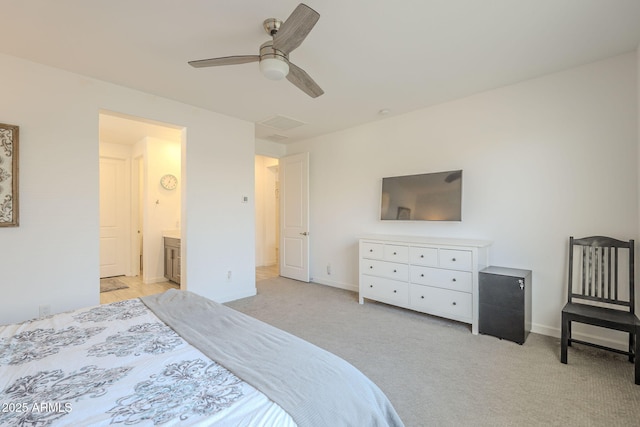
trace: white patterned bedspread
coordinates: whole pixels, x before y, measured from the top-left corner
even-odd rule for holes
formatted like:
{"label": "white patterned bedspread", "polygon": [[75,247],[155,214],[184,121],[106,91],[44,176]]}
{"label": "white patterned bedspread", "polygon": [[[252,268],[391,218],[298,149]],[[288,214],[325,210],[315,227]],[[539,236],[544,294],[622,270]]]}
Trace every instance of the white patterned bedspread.
{"label": "white patterned bedspread", "polygon": [[135,299],[56,315],[48,318],[0,327],[0,425],[31,426],[65,425],[82,426],[116,425],[245,426],[291,426],[296,425],[287,413],[261,393],[187,343],[153,314],[141,301]]}

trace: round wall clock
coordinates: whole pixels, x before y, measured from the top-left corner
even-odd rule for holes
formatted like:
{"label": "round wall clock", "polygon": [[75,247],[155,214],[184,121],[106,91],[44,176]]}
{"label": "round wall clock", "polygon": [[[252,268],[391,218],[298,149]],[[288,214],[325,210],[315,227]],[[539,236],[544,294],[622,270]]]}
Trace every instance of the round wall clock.
{"label": "round wall clock", "polygon": [[162,176],[160,182],[163,188],[164,188],[168,190],[173,190],[177,187],[177,183],[178,183],[177,179],[174,175],[170,174],[165,174],[167,175]]}

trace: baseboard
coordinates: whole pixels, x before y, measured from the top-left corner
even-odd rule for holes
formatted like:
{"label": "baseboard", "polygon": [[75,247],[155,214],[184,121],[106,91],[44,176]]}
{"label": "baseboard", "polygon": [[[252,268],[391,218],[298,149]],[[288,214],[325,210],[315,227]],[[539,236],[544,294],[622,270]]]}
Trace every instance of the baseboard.
{"label": "baseboard", "polygon": [[276,266],[276,262],[275,260],[273,261],[268,261],[259,265],[256,265],[256,268],[263,267],[271,267]]}
{"label": "baseboard", "polygon": [[223,303],[240,299],[257,295],[257,290],[255,287],[247,291],[234,293],[229,293],[216,298],[216,302]]}
{"label": "baseboard", "polygon": [[350,284],[331,280],[324,278],[319,278],[315,277],[311,279],[312,282],[324,285],[356,292],[358,292],[359,289],[357,285]]}
{"label": "baseboard", "polygon": [[531,326],[531,332],[539,334],[553,337],[558,338],[560,338],[560,331],[559,329],[533,323]]}
{"label": "baseboard", "polygon": [[169,280],[163,276],[161,277],[150,278],[143,280],[143,284],[153,284],[157,283],[168,282]]}
{"label": "baseboard", "polygon": [[[573,334],[573,338],[593,343],[626,351],[628,348],[628,341],[623,339],[617,339],[609,338],[587,333],[576,331],[574,326]],[[331,280],[324,277],[322,278],[315,277],[311,279],[311,281],[318,284],[324,285],[356,292],[360,291],[358,285],[355,285]],[[531,327],[531,332],[552,337],[559,338],[561,337],[561,332],[559,328],[533,323]]]}
{"label": "baseboard", "polygon": [[[628,350],[628,340],[616,339],[599,336],[592,334],[576,331],[574,326],[572,333],[572,338],[604,346],[619,349],[624,351]],[[560,339],[561,337],[561,332],[560,328],[555,328],[537,324],[532,324],[532,328],[531,332],[554,337]]]}

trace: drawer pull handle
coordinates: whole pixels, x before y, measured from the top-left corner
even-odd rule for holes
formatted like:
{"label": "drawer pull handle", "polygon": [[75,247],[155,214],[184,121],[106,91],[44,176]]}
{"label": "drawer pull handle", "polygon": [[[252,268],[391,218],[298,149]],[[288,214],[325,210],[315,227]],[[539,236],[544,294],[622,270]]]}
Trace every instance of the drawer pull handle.
{"label": "drawer pull handle", "polygon": [[424,255],[422,254],[421,253],[420,258],[424,258]]}
{"label": "drawer pull handle", "polygon": [[424,299],[426,297],[422,296],[421,295],[421,299]]}
{"label": "drawer pull handle", "polygon": [[373,288],[373,285],[370,285],[370,288]]}
{"label": "drawer pull handle", "polygon": [[397,252],[393,252],[393,255],[397,255]]}
{"label": "drawer pull handle", "polygon": [[392,291],[395,293],[397,293],[397,290]]}
{"label": "drawer pull handle", "polygon": [[373,249],[369,249],[369,252],[373,252]]}
{"label": "drawer pull handle", "polygon": [[452,261],[455,262],[456,260],[456,258],[452,258]]}
{"label": "drawer pull handle", "polygon": [[424,277],[424,274],[421,274],[420,277]]}
{"label": "drawer pull handle", "polygon": [[373,269],[373,266],[370,266],[370,269]]}
{"label": "drawer pull handle", "polygon": [[456,278],[453,278],[452,281],[455,282],[457,281]]}
{"label": "drawer pull handle", "polygon": [[395,269],[394,268],[393,273],[396,273],[398,271]]}
{"label": "drawer pull handle", "polygon": [[456,305],[458,304],[454,301],[454,302],[451,304],[455,306]]}

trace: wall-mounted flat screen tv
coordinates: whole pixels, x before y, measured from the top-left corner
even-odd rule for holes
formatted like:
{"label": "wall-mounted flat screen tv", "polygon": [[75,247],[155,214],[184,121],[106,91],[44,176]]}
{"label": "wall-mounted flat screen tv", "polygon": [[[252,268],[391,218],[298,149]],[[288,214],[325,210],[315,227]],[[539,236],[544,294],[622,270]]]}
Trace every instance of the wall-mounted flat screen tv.
{"label": "wall-mounted flat screen tv", "polygon": [[462,205],[462,170],[451,171],[404,176],[388,177],[382,179],[381,220],[430,221],[461,221]]}

